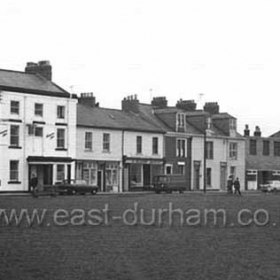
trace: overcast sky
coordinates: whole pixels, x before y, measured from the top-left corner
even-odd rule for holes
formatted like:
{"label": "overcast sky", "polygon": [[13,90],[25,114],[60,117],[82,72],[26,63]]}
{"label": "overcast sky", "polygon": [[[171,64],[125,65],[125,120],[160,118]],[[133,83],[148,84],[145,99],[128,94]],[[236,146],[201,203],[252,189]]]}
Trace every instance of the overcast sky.
{"label": "overcast sky", "polygon": [[218,101],[222,112],[226,111],[238,118],[238,130],[243,133],[244,125],[248,123],[252,132],[256,124],[260,126],[264,136],[268,136],[280,129],[280,108],[279,104],[280,82],[280,42],[279,38],[280,18],[279,14],[280,4],[278,0],[192,0],[79,0],[2,0],[0,6],[0,25],[1,35],[0,68],[23,71],[27,61],[50,60],[53,67],[53,81],[67,90],[75,93],[86,92],[93,92],[102,107],[120,108],[123,97],[136,93],[141,102],[149,102],[153,96],[166,96],[170,105],[174,105],[178,99],[193,99],[200,102],[198,108],[202,107],[203,102]]}

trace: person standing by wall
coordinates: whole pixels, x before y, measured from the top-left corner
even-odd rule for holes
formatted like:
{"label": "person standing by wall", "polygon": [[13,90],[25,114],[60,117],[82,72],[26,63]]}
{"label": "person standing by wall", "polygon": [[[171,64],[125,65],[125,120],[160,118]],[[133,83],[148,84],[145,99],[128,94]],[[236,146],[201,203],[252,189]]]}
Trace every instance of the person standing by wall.
{"label": "person standing by wall", "polygon": [[234,183],[234,194],[239,194],[241,197],[240,186],[239,178],[237,177],[234,182],[233,185]]}

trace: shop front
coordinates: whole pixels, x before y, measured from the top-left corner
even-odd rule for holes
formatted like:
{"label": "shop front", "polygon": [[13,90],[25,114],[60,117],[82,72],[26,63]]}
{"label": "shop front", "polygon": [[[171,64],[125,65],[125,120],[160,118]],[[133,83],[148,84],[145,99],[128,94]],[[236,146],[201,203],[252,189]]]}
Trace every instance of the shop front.
{"label": "shop front", "polygon": [[120,192],[120,163],[117,161],[99,161],[81,160],[76,161],[76,178],[84,180],[90,185],[98,186],[99,192]]}
{"label": "shop front", "polygon": [[130,158],[124,157],[124,191],[128,191],[147,190],[151,189],[153,181],[153,177],[163,173],[163,159],[144,159]]}
{"label": "shop front", "polygon": [[28,186],[29,186],[28,190],[30,191],[30,182],[32,177],[37,177],[38,181],[38,186],[52,185],[56,183],[64,180],[68,180],[72,179],[72,165],[73,159],[69,157],[48,157],[32,156],[27,157],[28,167]]}

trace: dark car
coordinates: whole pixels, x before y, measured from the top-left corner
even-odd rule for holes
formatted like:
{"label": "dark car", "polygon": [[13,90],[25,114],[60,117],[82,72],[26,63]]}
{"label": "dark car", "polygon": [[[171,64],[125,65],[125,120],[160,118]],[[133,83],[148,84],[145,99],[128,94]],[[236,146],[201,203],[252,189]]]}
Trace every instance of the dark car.
{"label": "dark car", "polygon": [[55,184],[56,192],[60,194],[72,194],[70,195],[79,194],[83,194],[90,193],[94,195],[97,193],[98,189],[98,187],[93,185],[89,185],[85,180],[69,180],[71,181],[66,180],[62,182],[58,182]]}

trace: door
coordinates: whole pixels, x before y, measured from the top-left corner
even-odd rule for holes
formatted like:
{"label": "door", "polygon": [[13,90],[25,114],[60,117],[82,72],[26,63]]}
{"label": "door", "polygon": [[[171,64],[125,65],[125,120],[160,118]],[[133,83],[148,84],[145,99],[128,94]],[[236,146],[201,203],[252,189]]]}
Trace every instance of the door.
{"label": "door", "polygon": [[150,165],[146,164],[144,164],[143,167],[144,184],[144,186],[150,186],[151,182],[151,170]]}
{"label": "door", "polygon": [[71,180],[71,166],[69,163],[67,166],[67,180],[69,184]]}
{"label": "door", "polygon": [[52,165],[43,165],[43,184],[46,185],[52,185],[52,175],[53,177],[52,170]]}
{"label": "door", "polygon": [[198,161],[196,162],[194,162],[194,180],[193,182],[194,190],[200,190],[200,162]]}
{"label": "door", "polygon": [[221,162],[220,169],[220,189],[222,190],[226,190],[226,186],[227,176],[226,172],[227,170],[226,164],[222,163]]}
{"label": "door", "polygon": [[102,188],[103,184],[103,174],[102,170],[98,170],[97,175],[97,182],[98,190],[100,191],[104,191],[103,186]]}

